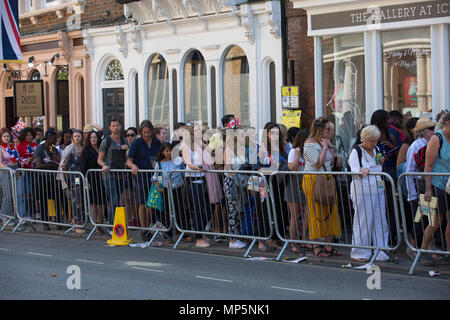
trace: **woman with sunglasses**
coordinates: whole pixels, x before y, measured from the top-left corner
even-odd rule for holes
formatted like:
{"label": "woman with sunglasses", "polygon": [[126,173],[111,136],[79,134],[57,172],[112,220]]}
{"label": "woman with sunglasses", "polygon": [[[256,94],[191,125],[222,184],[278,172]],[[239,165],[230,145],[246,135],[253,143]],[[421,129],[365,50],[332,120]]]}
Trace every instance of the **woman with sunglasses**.
{"label": "woman with sunglasses", "polygon": [[132,145],[131,144],[137,137],[137,128],[133,127],[129,127],[126,131],[126,138],[128,142],[128,145]]}
{"label": "woman with sunglasses", "polygon": [[[314,201],[314,187],[319,176],[307,174],[307,172],[317,172],[332,171],[331,165],[333,160],[336,155],[336,150],[332,145],[330,139],[330,131],[331,127],[328,119],[322,117],[315,120],[311,127],[311,132],[304,145],[303,154],[305,161],[305,173],[302,184],[307,200],[309,211],[309,239],[317,241],[323,237],[327,243],[333,242],[333,238],[341,235],[341,225],[337,209],[337,203],[324,203]],[[320,257],[339,256],[342,254],[329,245],[322,246],[313,245],[313,255]],[[325,178],[332,178],[330,175]]]}

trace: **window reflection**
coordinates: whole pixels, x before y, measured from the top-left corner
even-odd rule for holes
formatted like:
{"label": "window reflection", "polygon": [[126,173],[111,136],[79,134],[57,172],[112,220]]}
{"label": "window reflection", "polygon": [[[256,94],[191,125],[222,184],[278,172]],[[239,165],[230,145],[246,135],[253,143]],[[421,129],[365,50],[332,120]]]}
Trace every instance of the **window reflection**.
{"label": "window reflection", "polygon": [[412,116],[419,116],[432,110],[431,73],[431,53],[430,32],[429,28],[419,28],[417,29],[411,29],[382,32],[384,89],[384,109],[388,111],[394,110],[398,110],[403,114],[410,112]]}
{"label": "window reflection", "polygon": [[323,74],[323,96],[325,104],[324,115],[332,119],[335,124],[336,140],[335,142],[339,153],[344,155],[348,155],[356,139],[356,134],[361,125],[365,122],[365,103],[364,38],[363,34],[353,34],[331,37],[322,37],[322,44]]}
{"label": "window reflection", "polygon": [[152,59],[149,66],[148,79],[148,119],[154,124],[169,126],[169,110],[170,106],[169,101],[169,80],[167,64],[164,58],[160,54],[155,54]]}
{"label": "window reflection", "polygon": [[184,121],[189,122],[198,121],[207,122],[208,118],[207,105],[207,84],[206,65],[203,56],[198,50],[193,50],[187,57],[184,69]]}
{"label": "window reflection", "polygon": [[249,69],[247,57],[242,49],[237,46],[233,46],[227,51],[224,62],[223,71],[224,108],[224,114],[232,114],[238,117],[242,126],[250,126],[249,111]]}

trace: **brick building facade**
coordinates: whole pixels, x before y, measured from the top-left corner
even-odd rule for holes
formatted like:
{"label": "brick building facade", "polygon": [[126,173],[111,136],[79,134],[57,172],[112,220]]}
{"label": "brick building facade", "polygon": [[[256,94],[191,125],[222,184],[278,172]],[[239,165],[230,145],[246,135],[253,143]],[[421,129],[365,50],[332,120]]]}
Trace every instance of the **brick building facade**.
{"label": "brick building facade", "polygon": [[[299,103],[302,110],[302,128],[309,128],[315,116],[314,83],[314,42],[312,37],[307,37],[307,15],[305,10],[293,8],[292,2],[286,1],[285,5],[286,29],[286,35],[287,39],[286,46],[286,53],[288,64],[286,68],[288,74],[287,79],[287,84],[299,86]],[[293,80],[291,70],[292,64],[292,60],[294,64]]]}
{"label": "brick building facade", "polygon": [[91,57],[81,31],[88,28],[115,25],[124,23],[123,5],[113,0],[49,0],[41,1],[19,0],[19,23],[23,56],[22,64],[12,63],[5,64],[0,71],[0,127],[11,127],[18,119],[15,113],[12,84],[14,80],[42,80],[44,91],[44,116],[22,117],[29,125],[41,126],[45,128],[52,126],[60,130],[66,130],[73,127],[80,128],[86,124],[92,122],[91,99]]}

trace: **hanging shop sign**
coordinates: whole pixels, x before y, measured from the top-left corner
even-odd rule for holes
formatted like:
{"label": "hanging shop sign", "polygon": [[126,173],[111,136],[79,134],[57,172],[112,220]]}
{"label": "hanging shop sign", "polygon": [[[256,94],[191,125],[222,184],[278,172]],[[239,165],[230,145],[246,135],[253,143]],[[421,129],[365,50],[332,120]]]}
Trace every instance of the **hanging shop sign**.
{"label": "hanging shop sign", "polygon": [[40,116],[44,115],[44,101],[43,80],[23,80],[21,81],[14,81],[14,94],[15,108],[16,116],[20,117],[29,116]]}

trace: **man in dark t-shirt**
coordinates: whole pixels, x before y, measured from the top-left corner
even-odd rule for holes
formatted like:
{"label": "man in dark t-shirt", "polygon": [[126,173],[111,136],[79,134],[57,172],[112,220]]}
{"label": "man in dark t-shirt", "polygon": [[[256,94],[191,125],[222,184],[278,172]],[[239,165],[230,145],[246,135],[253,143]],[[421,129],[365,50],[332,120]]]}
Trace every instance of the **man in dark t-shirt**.
{"label": "man in dark t-shirt", "polygon": [[115,210],[119,205],[122,191],[123,193],[125,173],[109,173],[110,169],[125,169],[126,153],[128,149],[128,144],[127,139],[121,137],[121,131],[122,127],[120,121],[117,119],[112,119],[109,128],[111,132],[111,135],[104,139],[101,144],[99,149],[98,164],[101,166],[104,173],[103,177],[103,181],[110,203],[108,215],[108,224],[114,225]]}
{"label": "man in dark t-shirt", "polygon": [[[145,207],[145,204],[148,197],[152,182],[151,176],[152,178],[153,173],[147,172],[137,172],[140,170],[146,170],[153,169],[157,154],[161,145],[158,139],[152,138],[153,130],[153,124],[148,120],[144,120],[140,125],[138,131],[141,137],[133,141],[130,147],[126,164],[132,171],[134,177],[135,185],[139,207],[139,220],[142,227],[151,227],[151,213],[150,209]],[[145,232],[142,232],[141,236],[145,242],[146,241]]]}

